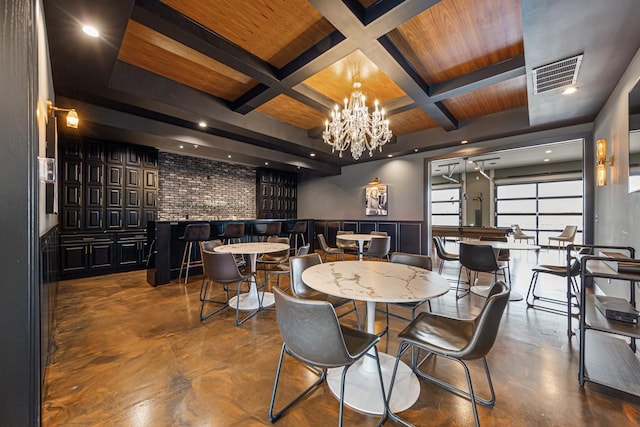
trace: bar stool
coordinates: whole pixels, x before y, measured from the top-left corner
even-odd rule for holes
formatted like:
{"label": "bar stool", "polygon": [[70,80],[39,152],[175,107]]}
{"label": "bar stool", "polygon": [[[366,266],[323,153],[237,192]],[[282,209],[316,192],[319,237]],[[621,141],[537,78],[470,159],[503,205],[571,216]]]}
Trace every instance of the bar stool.
{"label": "bar stool", "polygon": [[279,236],[281,232],[281,228],[282,224],[281,222],[269,222],[267,223],[258,223],[254,224],[254,235],[257,236],[259,241],[263,241],[270,236]]}
{"label": "bar stool", "polygon": [[288,230],[289,234],[289,240],[293,237],[294,241],[293,249],[297,252],[298,244],[298,236],[302,237],[302,246],[306,245],[305,239],[305,235],[307,231],[307,221],[297,221],[292,228]]}
{"label": "bar stool", "polygon": [[244,235],[245,229],[245,223],[228,223],[225,228],[224,232],[218,236],[225,244],[235,243],[239,243],[241,239]]}
{"label": "bar stool", "polygon": [[192,255],[193,247],[198,245],[199,242],[210,240],[210,225],[207,223],[199,223],[197,224],[188,224],[185,229],[184,235],[178,238],[184,241],[185,243],[179,276],[179,282],[182,275],[182,271],[185,270],[185,278],[184,283],[186,284],[188,280],[189,268],[194,267],[203,266],[201,258],[193,260],[191,259]]}
{"label": "bar stool", "polygon": [[[218,236],[225,244],[240,243],[242,238],[245,233],[245,223],[228,223],[225,228],[223,233]],[[240,267],[247,264],[243,255],[236,255],[235,258],[237,267]]]}

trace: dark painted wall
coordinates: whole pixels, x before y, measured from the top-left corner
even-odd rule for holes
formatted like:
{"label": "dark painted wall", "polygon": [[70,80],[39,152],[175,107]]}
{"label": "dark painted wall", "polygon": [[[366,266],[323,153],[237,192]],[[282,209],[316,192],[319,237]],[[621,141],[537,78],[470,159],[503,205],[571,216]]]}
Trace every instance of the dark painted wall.
{"label": "dark painted wall", "polygon": [[0,198],[3,202],[2,215],[0,222],[0,269],[2,276],[0,287],[0,426],[34,426],[39,424],[39,293],[38,214],[36,175],[38,140],[36,125],[37,63],[35,14],[36,2],[31,0],[14,0],[2,3],[0,10],[0,92],[3,98],[0,107]]}

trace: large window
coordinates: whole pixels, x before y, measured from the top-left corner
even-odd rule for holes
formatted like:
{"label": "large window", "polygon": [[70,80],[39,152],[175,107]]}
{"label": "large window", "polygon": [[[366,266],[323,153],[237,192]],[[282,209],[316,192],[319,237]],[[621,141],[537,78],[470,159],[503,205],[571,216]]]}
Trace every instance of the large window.
{"label": "large window", "polygon": [[460,224],[461,207],[460,192],[460,187],[455,188],[433,189],[432,192],[432,225],[451,225],[456,226]]}
{"label": "large window", "polygon": [[496,184],[496,226],[510,226],[517,223],[526,234],[535,235],[537,244],[545,245],[548,243],[548,237],[558,235],[566,225],[578,225],[578,233],[575,240],[576,243],[582,243],[582,180],[570,180],[520,184]]}

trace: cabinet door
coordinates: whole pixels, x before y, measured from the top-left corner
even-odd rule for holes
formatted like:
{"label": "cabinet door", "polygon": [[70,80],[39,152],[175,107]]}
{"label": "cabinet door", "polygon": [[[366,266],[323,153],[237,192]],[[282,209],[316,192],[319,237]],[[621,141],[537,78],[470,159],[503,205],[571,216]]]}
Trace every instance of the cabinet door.
{"label": "cabinet door", "polygon": [[140,166],[141,162],[141,158],[139,149],[132,147],[127,147],[126,152],[126,163],[127,165],[136,166]]}
{"label": "cabinet door", "polygon": [[144,209],[143,212],[142,224],[142,228],[146,228],[148,223],[148,221],[155,221],[157,218],[157,213],[156,209]]}
{"label": "cabinet door", "polygon": [[118,187],[106,187],[107,196],[107,200],[106,198],[108,208],[122,208],[123,204],[122,189]]}
{"label": "cabinet door", "polygon": [[156,191],[154,190],[146,190],[145,188],[144,193],[144,208],[153,208],[157,207],[156,196]]}
{"label": "cabinet door", "polygon": [[85,270],[87,269],[87,245],[83,244],[79,244],[77,245],[61,246],[62,270],[64,272],[75,272]]}
{"label": "cabinet door", "polygon": [[136,189],[127,189],[125,193],[126,193],[126,200],[125,207],[131,208],[136,207],[140,207],[140,191]]}
{"label": "cabinet door", "polygon": [[85,209],[85,229],[93,231],[102,230],[103,226],[103,207],[98,207],[96,208],[89,208]]}
{"label": "cabinet door", "polygon": [[129,229],[130,228],[141,228],[141,218],[139,209],[125,209],[125,228]]}
{"label": "cabinet door", "polygon": [[121,166],[107,165],[107,178],[106,185],[115,186],[122,186],[123,182],[123,169]]}
{"label": "cabinet door", "polygon": [[102,207],[103,201],[103,187],[97,186],[87,186],[87,193],[86,202],[85,206],[91,208]]}
{"label": "cabinet door", "polygon": [[125,171],[125,183],[127,187],[133,187],[137,188],[140,187],[140,170],[135,168],[131,168],[127,167]]}
{"label": "cabinet door", "polygon": [[82,158],[82,149],[83,145],[81,139],[67,136],[63,136],[61,147],[62,156],[69,157]]}
{"label": "cabinet door", "polygon": [[89,269],[100,269],[111,268],[113,264],[113,245],[111,242],[107,242],[103,243],[102,242],[98,243],[93,243],[89,245]]}
{"label": "cabinet door", "polygon": [[86,167],[87,171],[86,176],[86,183],[84,184],[98,186],[104,185],[104,166],[102,163],[94,162],[87,162]]}
{"label": "cabinet door", "polygon": [[106,229],[121,229],[123,225],[122,222],[122,209],[112,209],[106,208]]}
{"label": "cabinet door", "polygon": [[65,231],[79,231],[81,228],[81,208],[71,208],[63,207],[62,210],[62,229]]}
{"label": "cabinet door", "polygon": [[106,151],[105,155],[105,159],[107,163],[116,164],[120,165],[123,164],[123,151],[120,145],[112,144],[107,144],[105,151]]}
{"label": "cabinet door", "polygon": [[77,159],[69,158],[64,158],[63,161],[62,174],[62,178],[63,184],[75,184],[80,185],[82,181],[82,164],[81,160]]}
{"label": "cabinet door", "polygon": [[72,185],[63,184],[62,189],[62,200],[63,206],[68,207],[80,207],[81,203],[81,185],[71,184]]}
{"label": "cabinet door", "polygon": [[117,243],[118,259],[118,265],[121,266],[136,265],[140,263],[140,242],[136,241],[123,241]]}
{"label": "cabinet door", "polygon": [[93,141],[85,139],[84,143],[85,147],[85,158],[90,161],[104,162],[104,144],[97,141]]}
{"label": "cabinet door", "polygon": [[144,188],[152,189],[156,189],[157,187],[157,171],[145,169],[143,173],[144,173]]}

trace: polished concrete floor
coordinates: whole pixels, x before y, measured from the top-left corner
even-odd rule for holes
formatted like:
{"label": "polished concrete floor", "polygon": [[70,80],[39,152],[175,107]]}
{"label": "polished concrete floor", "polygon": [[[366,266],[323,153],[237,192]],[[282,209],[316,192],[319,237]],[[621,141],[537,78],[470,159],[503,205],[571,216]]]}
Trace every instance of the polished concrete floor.
{"label": "polished concrete floor", "polygon": [[[248,426],[269,425],[268,409],[281,343],[274,311],[263,311],[239,328],[234,325],[234,310],[228,309],[201,323],[199,317],[200,277],[194,277],[186,286],[175,282],[155,288],[148,285],[143,271],[61,282],[59,286],[53,354],[47,373],[43,399],[42,426]],[[582,389],[578,383],[578,345],[575,337],[568,340],[565,316],[528,308],[523,301],[509,303],[502,320],[500,333],[488,359],[496,394],[495,408],[478,407],[481,423],[486,426],[623,426],[640,424],[640,400],[589,383]],[[416,426],[473,426],[473,417],[470,402],[423,381],[419,401],[399,415]],[[276,424],[281,426],[321,426],[337,424],[338,402],[324,384],[320,389],[288,412]],[[433,311],[470,317],[478,312],[482,299],[474,295],[456,301],[452,291],[432,302]],[[311,372],[289,358],[284,366],[281,402],[313,382]],[[513,253],[512,272],[514,289],[526,294],[535,254]],[[439,376],[462,386],[466,383],[460,365],[439,359],[427,369]],[[390,334],[383,336],[379,350],[395,355],[398,345],[396,335],[407,323],[392,318]],[[378,419],[345,408],[344,425],[375,425]],[[478,362],[471,362],[475,391],[486,396],[487,388]],[[541,284],[550,292],[563,287],[563,283],[544,276]],[[541,260],[559,263],[561,257],[556,253],[542,250]],[[448,262],[443,273],[450,278],[457,277],[458,264]],[[378,315],[377,327],[383,328],[383,315]],[[346,323],[354,323],[351,315],[345,318]]]}

